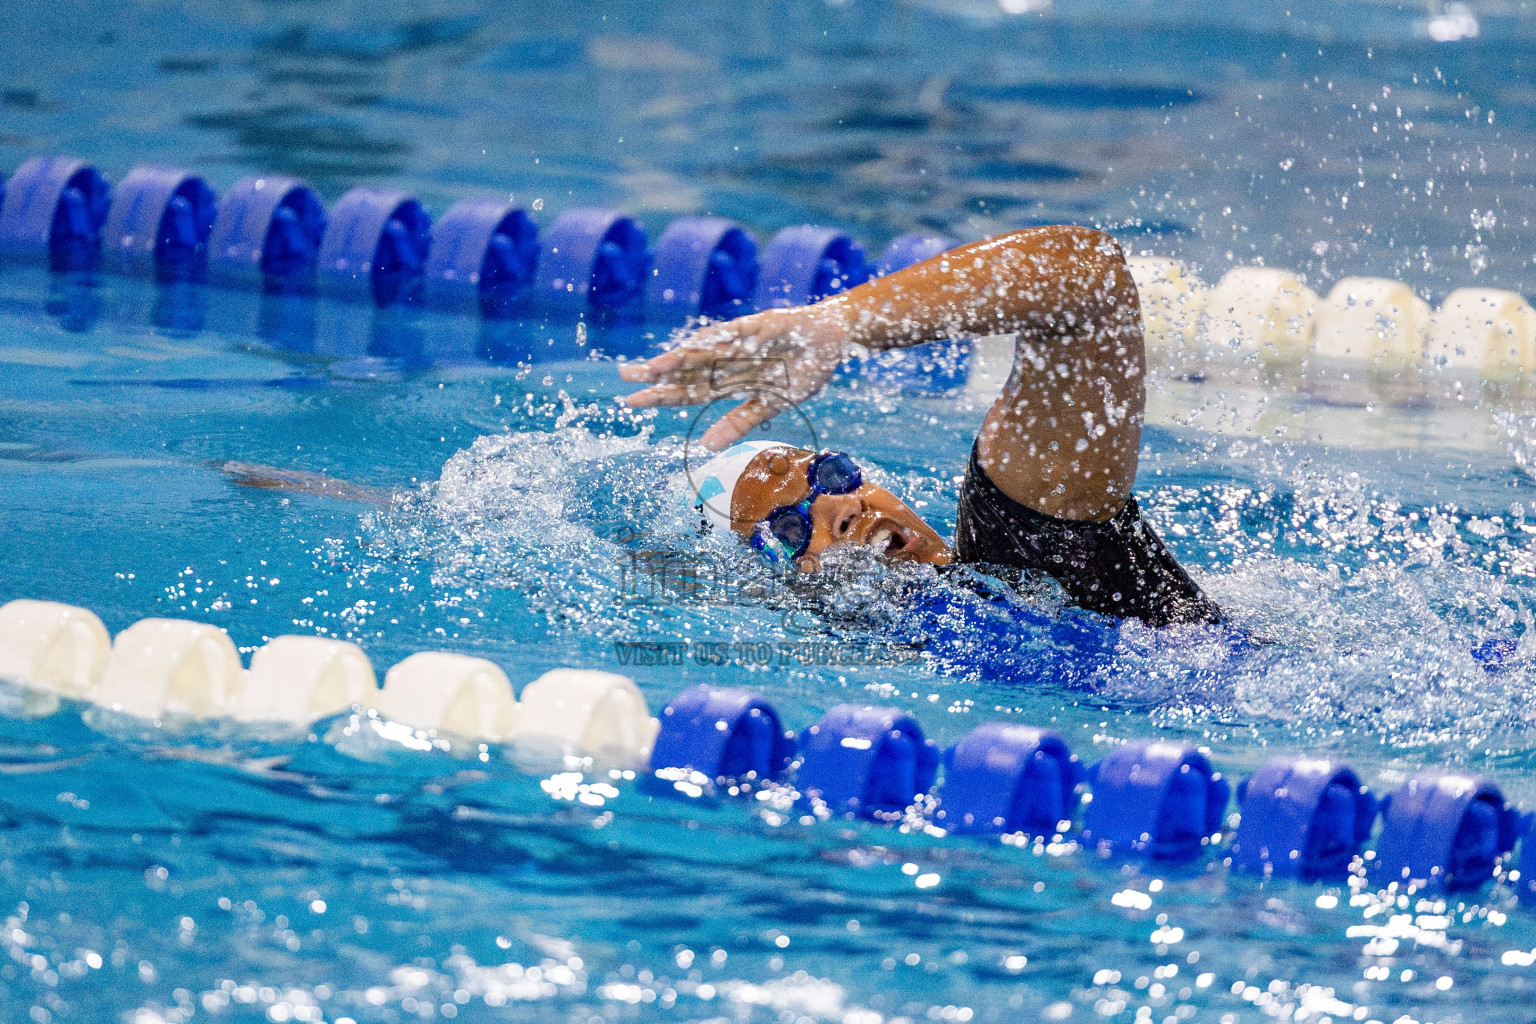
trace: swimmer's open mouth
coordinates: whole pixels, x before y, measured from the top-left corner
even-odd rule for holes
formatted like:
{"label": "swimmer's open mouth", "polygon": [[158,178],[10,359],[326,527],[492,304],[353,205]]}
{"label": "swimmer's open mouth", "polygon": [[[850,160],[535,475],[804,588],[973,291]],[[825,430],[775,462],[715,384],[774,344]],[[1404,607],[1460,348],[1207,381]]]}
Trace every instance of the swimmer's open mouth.
{"label": "swimmer's open mouth", "polygon": [[912,532],[894,524],[882,522],[868,536],[864,543],[886,558],[901,558],[915,544],[916,538]]}

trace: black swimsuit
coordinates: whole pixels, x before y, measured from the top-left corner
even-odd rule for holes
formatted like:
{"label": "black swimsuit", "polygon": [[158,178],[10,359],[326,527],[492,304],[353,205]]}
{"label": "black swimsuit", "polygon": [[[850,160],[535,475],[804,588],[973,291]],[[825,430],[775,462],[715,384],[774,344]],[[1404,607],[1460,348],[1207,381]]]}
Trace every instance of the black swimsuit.
{"label": "black swimsuit", "polygon": [[1205,596],[1142,517],[1134,497],[1111,520],[1101,523],[1063,519],[1039,513],[1009,498],[986,476],[974,446],[959,498],[956,551],[961,562],[1048,575],[1057,580],[1074,603],[1087,610],[1120,617],[1135,617],[1154,627],[1176,623],[1221,621],[1219,608]]}

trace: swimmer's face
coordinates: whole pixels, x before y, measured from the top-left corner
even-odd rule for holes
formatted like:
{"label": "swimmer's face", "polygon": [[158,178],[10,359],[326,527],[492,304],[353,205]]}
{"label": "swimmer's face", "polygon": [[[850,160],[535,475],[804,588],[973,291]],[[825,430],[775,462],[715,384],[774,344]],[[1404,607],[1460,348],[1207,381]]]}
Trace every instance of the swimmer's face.
{"label": "swimmer's face", "polygon": [[[809,547],[796,566],[802,571],[818,570],[820,553],[837,544],[855,544],[873,548],[880,554],[896,560],[942,564],[951,561],[950,551],[932,528],[888,490],[867,482],[847,495],[820,494],[811,505],[812,535]],[[733,531],[745,539],[758,522],[778,507],[796,505],[810,494],[808,471],[815,454],[811,451],[774,449],[757,454],[735,485],[732,500]]]}

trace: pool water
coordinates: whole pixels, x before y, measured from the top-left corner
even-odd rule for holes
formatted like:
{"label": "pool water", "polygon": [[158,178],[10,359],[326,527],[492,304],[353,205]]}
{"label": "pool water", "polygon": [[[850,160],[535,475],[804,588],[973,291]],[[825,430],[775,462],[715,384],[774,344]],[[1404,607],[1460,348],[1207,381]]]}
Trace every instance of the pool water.
{"label": "pool water", "polygon": [[[785,587],[731,551],[717,554],[769,593],[676,591],[641,570],[636,552],[684,544],[683,442],[697,417],[625,410],[615,360],[655,350],[671,324],[591,325],[535,309],[503,324],[310,300],[277,309],[218,289],[167,290],[122,278],[68,279],[11,263],[0,269],[0,598],[41,597],[92,607],[114,632],[154,614],[217,622],[247,653],[273,635],[314,632],[358,641],[381,669],[424,648],[490,657],[520,686],[553,666],[590,666],[633,675],[654,708],[696,682],[758,688],[797,729],[845,700],[897,705],[945,745],[988,719],[1052,725],[1089,761],[1123,738],[1162,735],[1196,742],[1233,779],[1285,749],[1346,758],[1379,793],[1426,764],[1474,768],[1536,807],[1531,711],[1535,421],[1519,398],[1335,407],[1279,387],[1153,378],[1138,491],[1149,518],[1240,629],[1084,628],[1048,594],[1025,596],[1040,628],[919,647],[895,593],[924,571],[834,559],[835,588]],[[1342,885],[1260,882],[1206,859],[1183,867],[1119,865],[1062,845],[1002,845],[857,822],[806,822],[777,804],[655,800],[621,775],[560,773],[477,743],[423,751],[361,717],[341,716],[298,736],[210,722],[154,728],[80,704],[49,710],[9,686],[0,690],[1,1015],[12,1021],[488,1020],[982,1021],[1528,1021],[1536,921],[1507,885],[1392,907]],[[1133,250],[1187,257],[1214,277],[1235,261],[1302,270],[1316,289],[1352,272],[1401,277],[1433,300],[1466,283],[1531,290],[1530,16],[1514,6],[1305,5],[860,3],[633,6],[39,4],[16,15],[3,54],[3,168],[34,152],[74,152],[115,173],[152,159],[197,167],[219,188],[256,169],[303,174],[331,198],[360,181],[401,185],[439,211],[466,194],[507,191],[549,220],[574,205],[615,204],[659,228],[672,215],[706,211],[739,219],[759,234],[811,219],[846,226],[873,248],[914,227],[971,237],[1050,220],[1103,224]],[[952,535],[959,474],[991,395],[980,385],[925,396],[860,374],[840,380],[785,431],[815,430]],[[217,467],[231,460],[323,473],[394,497],[374,503],[235,487]],[[682,642],[796,651],[787,659],[648,665],[634,652]],[[1502,672],[1472,656],[1488,639],[1517,641]],[[873,651],[875,664],[823,664],[829,651]]]}

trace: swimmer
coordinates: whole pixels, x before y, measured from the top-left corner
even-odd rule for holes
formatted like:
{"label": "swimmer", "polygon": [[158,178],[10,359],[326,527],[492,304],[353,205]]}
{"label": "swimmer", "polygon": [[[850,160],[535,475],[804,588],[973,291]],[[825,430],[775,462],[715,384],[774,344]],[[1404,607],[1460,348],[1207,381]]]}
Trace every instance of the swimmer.
{"label": "swimmer", "polygon": [[[1136,288],[1117,243],[1106,234],[1078,227],[1048,227],[1021,231],[963,246],[809,306],[772,310],[702,328],[669,353],[619,368],[623,380],[650,385],[626,399],[634,407],[698,405],[727,396],[751,396],[709,428],[701,442],[717,454],[693,474],[693,504],[711,524],[774,559],[814,573],[827,549],[844,544],[865,545],[892,559],[943,565],[957,560],[1003,576],[1044,575],[1056,579],[1073,602],[1087,610],[1153,625],[1219,621],[1220,613],[1146,523],[1132,494],[1144,411],[1144,349]],[[961,488],[955,549],[890,491],[865,482],[854,457],[741,438],[789,407],[819,393],[851,350],[883,351],[942,339],[1016,334],[1015,366],[974,443]]]}

